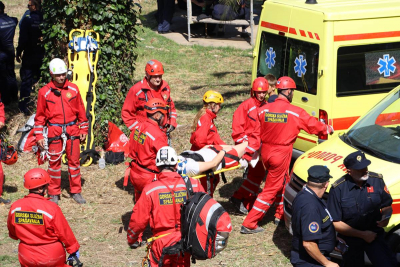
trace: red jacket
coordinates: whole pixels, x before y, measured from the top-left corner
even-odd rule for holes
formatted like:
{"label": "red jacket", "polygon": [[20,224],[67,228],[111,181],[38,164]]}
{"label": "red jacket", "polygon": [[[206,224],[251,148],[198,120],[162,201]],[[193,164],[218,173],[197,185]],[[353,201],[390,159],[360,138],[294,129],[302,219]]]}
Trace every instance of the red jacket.
{"label": "red jacket", "polygon": [[[43,139],[43,132],[42,134],[43,127],[49,123],[56,124],[67,124],[76,121],[78,122],[73,125],[67,127],[67,133],[71,136],[79,136],[79,134],[88,134],[88,121],[83,103],[78,87],[67,80],[62,88],[57,88],[61,93],[60,97],[56,95],[54,90],[56,87],[52,81],[39,90],[38,95],[37,109],[35,119],[34,132],[37,141]],[[62,131],[62,128],[57,126],[48,126],[48,138],[61,135]]]}
{"label": "red jacket", "polygon": [[50,244],[56,242],[62,242],[69,254],[76,252],[80,246],[75,237],[59,206],[56,204],[39,195],[31,193],[23,198],[18,200],[12,204],[9,213],[7,223],[9,235],[12,239],[18,240],[22,243],[33,246]]}
{"label": "red jacket", "polygon": [[293,105],[285,98],[277,98],[275,102],[267,104],[258,108],[258,119],[260,126],[256,131],[261,134],[261,140],[262,144],[292,146],[301,130],[305,130],[307,133],[314,134],[328,134],[328,129],[327,125],[319,121],[314,117],[310,116],[304,109]]}
{"label": "red jacket", "polygon": [[205,115],[201,116],[197,124],[196,130],[191,134],[190,142],[192,145],[191,150],[194,151],[200,150],[202,148],[207,145],[227,145],[219,136],[217,128],[214,123],[214,119],[218,116],[211,111],[212,110],[207,109]]}
{"label": "red jacket", "polygon": [[132,131],[138,121],[143,121],[147,116],[144,110],[144,106],[148,100],[155,98],[163,99],[166,105],[170,106],[169,113],[167,123],[177,128],[177,121],[176,123],[177,115],[175,105],[170,96],[170,88],[166,81],[163,80],[158,91],[151,89],[146,78],[145,77],[142,81],[137,83],[133,86],[130,89],[125,100],[121,113],[122,119],[127,127]]}
{"label": "red jacket", "polygon": [[151,119],[147,119],[147,120],[140,124],[140,126],[134,130],[131,134],[130,145],[130,157],[138,164],[134,164],[133,168],[137,173],[146,172],[141,166],[143,166],[154,171],[158,172],[158,168],[156,166],[155,161],[158,150],[164,146],[168,146],[168,142],[166,134],[159,129],[158,123]]}
{"label": "red jacket", "polygon": [[259,135],[255,136],[255,130],[258,126],[258,117],[257,108],[265,104],[265,102],[258,101],[255,97],[251,97],[240,104],[236,111],[235,111],[233,115],[232,128],[232,137],[236,145],[245,141],[249,141],[248,147],[246,149],[246,153],[252,154],[259,149],[260,142]]}
{"label": "red jacket", "polygon": [[[127,233],[128,244],[132,244],[138,240],[139,233],[143,232],[146,227],[149,223],[154,237],[155,236],[175,231],[180,231],[180,207],[187,197],[186,186],[182,177],[177,172],[163,172],[158,175],[158,180],[147,185],[144,189],[141,196],[133,209]],[[205,192],[199,181],[195,179],[190,179],[191,181],[194,192]],[[174,208],[170,190],[174,191],[176,207]],[[175,224],[179,225],[177,229],[175,229]],[[170,187],[169,190],[166,186]]]}

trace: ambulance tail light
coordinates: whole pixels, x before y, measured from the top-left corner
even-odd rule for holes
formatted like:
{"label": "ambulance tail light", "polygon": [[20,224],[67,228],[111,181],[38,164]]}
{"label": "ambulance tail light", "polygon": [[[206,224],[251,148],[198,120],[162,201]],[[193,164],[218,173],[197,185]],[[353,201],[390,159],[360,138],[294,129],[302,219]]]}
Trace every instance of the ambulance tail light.
{"label": "ambulance tail light", "polygon": [[[326,111],[320,109],[319,112],[319,120],[324,123],[327,124],[328,124],[328,115]],[[327,140],[328,138],[328,137],[327,133],[323,134],[318,135],[318,138],[323,140]]]}

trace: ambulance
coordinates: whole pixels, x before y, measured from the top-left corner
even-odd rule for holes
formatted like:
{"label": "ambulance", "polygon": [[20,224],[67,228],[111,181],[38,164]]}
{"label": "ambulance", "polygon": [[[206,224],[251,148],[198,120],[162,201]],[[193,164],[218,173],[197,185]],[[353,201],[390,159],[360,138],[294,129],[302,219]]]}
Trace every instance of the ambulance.
{"label": "ambulance", "polygon": [[[371,171],[382,174],[386,185],[393,199],[393,213],[388,225],[385,229],[387,233],[386,237],[390,246],[395,252],[400,253],[400,85],[394,89],[365,115],[360,118],[346,131],[315,147],[301,155],[296,161],[292,169],[290,181],[286,187],[284,198],[284,205],[285,223],[288,230],[292,233],[291,224],[292,208],[292,204],[296,194],[300,191],[307,180],[308,175],[307,171],[311,166],[318,165],[326,165],[330,170],[330,174],[334,177],[329,181],[332,184],[341,177],[346,174],[346,169],[343,163],[344,158],[351,153],[359,150],[365,153],[366,157],[372,163],[367,167]],[[328,194],[326,192],[323,198],[327,198]]]}
{"label": "ambulance", "polygon": [[[297,86],[292,103],[304,109],[313,116],[333,126],[337,134],[349,128],[361,115],[365,113],[391,90],[400,83],[400,0],[393,0],[266,0],[263,5],[253,56],[252,79],[271,73],[277,77],[286,76],[293,78]],[[310,135],[303,131],[299,136],[294,146],[293,157],[297,158],[305,151],[328,139],[327,135]]]}

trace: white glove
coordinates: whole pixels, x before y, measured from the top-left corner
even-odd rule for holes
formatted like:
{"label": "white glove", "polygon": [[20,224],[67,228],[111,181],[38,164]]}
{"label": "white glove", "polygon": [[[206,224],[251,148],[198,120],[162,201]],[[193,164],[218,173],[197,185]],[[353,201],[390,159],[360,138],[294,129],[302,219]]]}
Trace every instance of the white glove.
{"label": "white glove", "polygon": [[327,125],[327,131],[329,134],[333,134],[334,133],[334,129],[333,126],[329,125]]}
{"label": "white glove", "polygon": [[245,169],[246,168],[248,167],[248,162],[244,159],[240,159],[239,162],[241,166],[241,168]]}

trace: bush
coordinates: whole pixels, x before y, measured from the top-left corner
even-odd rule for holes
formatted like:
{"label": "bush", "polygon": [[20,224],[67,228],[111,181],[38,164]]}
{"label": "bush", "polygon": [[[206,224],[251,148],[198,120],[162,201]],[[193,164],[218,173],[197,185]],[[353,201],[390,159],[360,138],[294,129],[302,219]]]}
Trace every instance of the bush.
{"label": "bush", "polygon": [[99,145],[106,132],[108,119],[118,125],[122,124],[120,113],[127,92],[132,85],[134,66],[137,56],[135,49],[137,45],[137,30],[135,26],[140,10],[140,6],[134,4],[132,0],[98,0],[94,1],[86,0],[44,0],[42,6],[44,21],[42,30],[43,34],[43,44],[46,52],[42,67],[42,78],[40,84],[46,84],[50,79],[48,65],[51,59],[55,57],[67,59],[68,34],[73,29],[92,29],[100,34],[100,52],[97,67],[98,78],[96,85],[96,91],[97,99],[95,108],[96,120],[94,128],[96,145]]}

